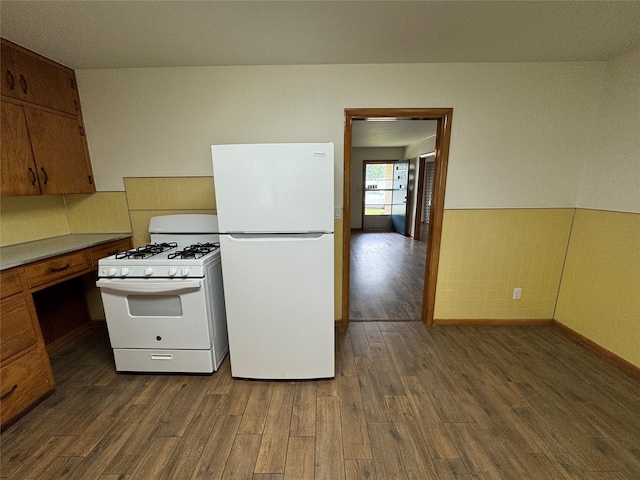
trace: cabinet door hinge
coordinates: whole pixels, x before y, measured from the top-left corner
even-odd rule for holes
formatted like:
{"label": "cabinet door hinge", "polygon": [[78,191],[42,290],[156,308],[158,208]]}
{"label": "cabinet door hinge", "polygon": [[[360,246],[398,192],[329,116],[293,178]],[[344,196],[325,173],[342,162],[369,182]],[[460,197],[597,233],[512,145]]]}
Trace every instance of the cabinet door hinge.
{"label": "cabinet door hinge", "polygon": [[80,126],[79,127],[79,132],[81,136],[85,136],[85,132],[84,127]]}
{"label": "cabinet door hinge", "polygon": [[90,185],[93,185],[94,181],[93,183],[93,177],[92,175],[88,175],[88,181]]}
{"label": "cabinet door hinge", "polygon": [[72,89],[77,89],[77,84],[74,78],[72,77],[70,77],[70,85]]}

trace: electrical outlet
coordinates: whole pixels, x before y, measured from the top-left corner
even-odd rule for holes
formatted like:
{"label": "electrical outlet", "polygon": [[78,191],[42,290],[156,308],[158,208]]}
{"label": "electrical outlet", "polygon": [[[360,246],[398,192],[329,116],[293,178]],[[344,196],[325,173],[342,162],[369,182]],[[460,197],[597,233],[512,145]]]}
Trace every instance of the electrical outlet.
{"label": "electrical outlet", "polygon": [[521,299],[522,292],[522,288],[514,288],[513,293],[513,300],[517,300]]}

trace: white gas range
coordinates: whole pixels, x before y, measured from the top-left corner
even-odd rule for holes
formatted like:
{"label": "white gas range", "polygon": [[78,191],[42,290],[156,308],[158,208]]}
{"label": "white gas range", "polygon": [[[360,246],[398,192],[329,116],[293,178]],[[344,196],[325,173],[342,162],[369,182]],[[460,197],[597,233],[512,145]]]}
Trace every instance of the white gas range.
{"label": "white gas range", "polygon": [[152,243],[99,260],[97,284],[101,291],[111,344],[117,371],[181,373],[211,373],[217,370],[228,351],[227,329],[216,215],[190,215],[153,216],[149,228]]}

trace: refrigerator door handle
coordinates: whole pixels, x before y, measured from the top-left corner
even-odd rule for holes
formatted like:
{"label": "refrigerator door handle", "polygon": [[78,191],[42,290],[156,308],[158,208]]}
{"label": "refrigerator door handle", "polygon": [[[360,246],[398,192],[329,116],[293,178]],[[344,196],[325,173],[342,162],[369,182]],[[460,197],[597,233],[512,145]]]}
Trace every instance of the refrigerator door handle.
{"label": "refrigerator door handle", "polygon": [[229,237],[235,240],[240,241],[303,241],[310,240],[308,241],[319,239],[324,236],[333,233],[331,232],[314,232],[310,233],[302,233],[288,234],[284,233],[254,234],[248,234],[238,233],[228,234]]}

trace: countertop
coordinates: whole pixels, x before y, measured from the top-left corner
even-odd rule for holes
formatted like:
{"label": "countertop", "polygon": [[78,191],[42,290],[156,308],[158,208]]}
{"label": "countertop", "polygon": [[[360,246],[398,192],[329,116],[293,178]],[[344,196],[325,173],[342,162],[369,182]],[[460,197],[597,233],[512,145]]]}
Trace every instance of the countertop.
{"label": "countertop", "polygon": [[0,270],[11,268],[54,256],[79,250],[112,241],[132,237],[131,233],[112,233],[108,234],[74,234],[55,237],[3,247],[0,247]]}

